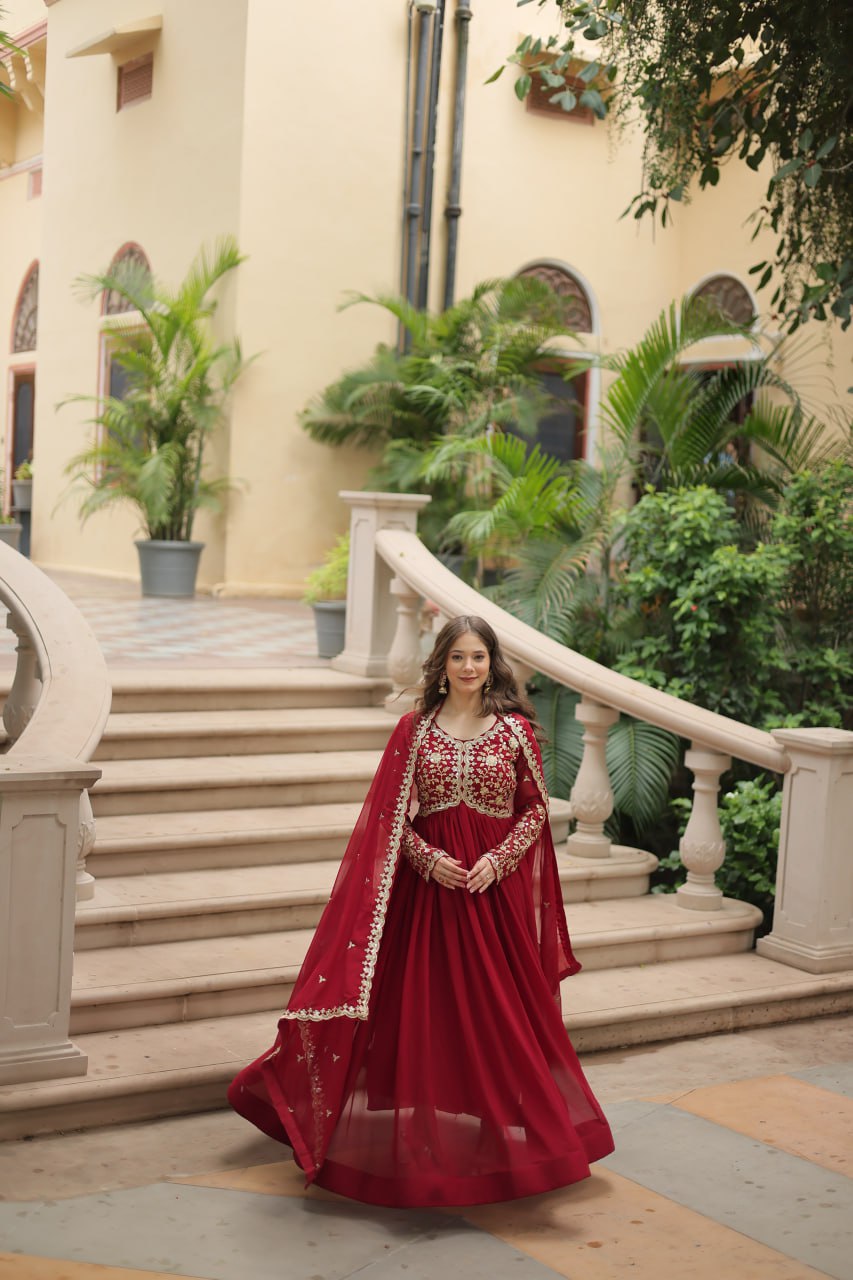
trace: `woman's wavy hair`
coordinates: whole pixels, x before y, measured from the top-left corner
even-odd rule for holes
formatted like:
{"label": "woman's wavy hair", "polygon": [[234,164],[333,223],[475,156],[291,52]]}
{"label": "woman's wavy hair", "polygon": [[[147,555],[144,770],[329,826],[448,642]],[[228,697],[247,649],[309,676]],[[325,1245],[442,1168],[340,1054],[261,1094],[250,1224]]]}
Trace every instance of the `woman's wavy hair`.
{"label": "woman's wavy hair", "polygon": [[542,731],[531,703],[524,692],[520,690],[511,667],[503,655],[496,633],[483,618],[471,614],[451,618],[437,635],[433,649],[423,665],[422,683],[416,702],[416,711],[426,715],[441,702],[445,696],[439,689],[449,655],[456,641],[464,634],[470,632],[478,636],[489,653],[490,664],[491,688],[482,690],[482,713],[484,717],[493,714],[500,715],[518,712],[529,721],[537,737],[541,738]]}

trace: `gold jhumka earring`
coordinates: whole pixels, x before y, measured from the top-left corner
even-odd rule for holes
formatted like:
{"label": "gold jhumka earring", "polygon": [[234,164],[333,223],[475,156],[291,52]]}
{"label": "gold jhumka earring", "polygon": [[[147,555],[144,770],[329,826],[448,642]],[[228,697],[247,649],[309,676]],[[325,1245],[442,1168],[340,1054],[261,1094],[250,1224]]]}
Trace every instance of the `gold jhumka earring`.
{"label": "gold jhumka earring", "polygon": [[442,696],[446,695],[448,691],[446,674],[445,672],[442,676],[438,686],[438,691]]}

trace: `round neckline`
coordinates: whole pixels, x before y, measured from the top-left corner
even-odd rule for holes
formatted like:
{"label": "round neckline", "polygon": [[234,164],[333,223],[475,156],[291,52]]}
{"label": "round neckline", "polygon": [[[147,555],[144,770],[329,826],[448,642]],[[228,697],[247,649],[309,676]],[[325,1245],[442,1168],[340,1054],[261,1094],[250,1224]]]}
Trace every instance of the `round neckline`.
{"label": "round neckline", "polygon": [[496,716],[494,723],[481,733],[470,738],[459,738],[449,733],[441,724],[438,719],[437,713],[433,721],[434,726],[447,738],[451,741],[458,744],[463,744],[477,742],[481,740],[493,732],[500,722],[500,716]]}

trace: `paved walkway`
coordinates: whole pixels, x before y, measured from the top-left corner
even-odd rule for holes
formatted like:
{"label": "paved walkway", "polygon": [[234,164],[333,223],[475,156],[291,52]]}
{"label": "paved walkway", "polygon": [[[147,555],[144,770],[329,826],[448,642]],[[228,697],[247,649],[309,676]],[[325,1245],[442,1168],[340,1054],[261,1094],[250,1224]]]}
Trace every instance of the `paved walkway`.
{"label": "paved walkway", "polygon": [[853,1277],[853,1055],[849,1017],[834,1018],[588,1056],[584,1065],[613,1125],[617,1150],[583,1184],[512,1203],[438,1212],[374,1209],[304,1186],[284,1150],[228,1111],[0,1145],[0,1280],[165,1280],[178,1276],[209,1280],[588,1280],[849,1280]]}
{"label": "paved walkway", "polygon": [[[208,1280],[426,1280],[548,1280],[818,1280],[853,1280],[853,1037],[850,1018],[840,1017],[586,1057],[584,1065],[614,1127],[617,1151],[585,1183],[509,1204],[443,1212],[376,1210],[315,1190],[304,1191],[299,1173],[278,1147],[226,1112],[0,1145],[0,1280],[165,1280],[177,1276]],[[310,610],[297,602],[265,600],[142,600],[134,586],[69,573],[53,575],[90,621],[111,666],[317,666]],[[12,663],[11,646],[0,650],[0,664]]]}

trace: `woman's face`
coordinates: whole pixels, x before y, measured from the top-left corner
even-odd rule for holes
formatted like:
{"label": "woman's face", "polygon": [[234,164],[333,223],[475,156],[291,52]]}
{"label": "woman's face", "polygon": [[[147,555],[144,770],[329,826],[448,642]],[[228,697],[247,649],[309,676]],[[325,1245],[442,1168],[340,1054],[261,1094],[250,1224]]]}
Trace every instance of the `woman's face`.
{"label": "woman's face", "polygon": [[453,643],[448,653],[445,667],[448,689],[467,694],[482,689],[490,671],[490,657],[484,641],[475,633],[468,631],[459,636]]}

